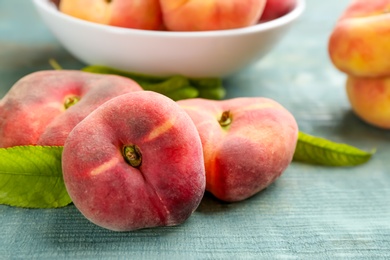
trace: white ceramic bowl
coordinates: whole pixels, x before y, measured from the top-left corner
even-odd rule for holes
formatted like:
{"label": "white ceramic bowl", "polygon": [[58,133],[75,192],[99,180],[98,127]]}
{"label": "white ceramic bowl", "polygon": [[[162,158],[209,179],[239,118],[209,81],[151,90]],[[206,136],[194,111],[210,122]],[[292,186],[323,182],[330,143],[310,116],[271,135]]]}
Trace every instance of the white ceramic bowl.
{"label": "white ceramic bowl", "polygon": [[179,74],[190,77],[223,77],[233,74],[261,58],[271,50],[280,40],[286,32],[302,13],[305,7],[305,0],[297,0],[297,7],[286,15],[274,20],[244,28],[228,30],[193,32],[173,32],[130,29],[98,24],[78,19],[62,13],[48,0],[33,0],[37,10],[43,20],[57,38],[69,52],[81,61],[87,64],[95,64],[104,65],[124,70],[148,74],[165,76]]}

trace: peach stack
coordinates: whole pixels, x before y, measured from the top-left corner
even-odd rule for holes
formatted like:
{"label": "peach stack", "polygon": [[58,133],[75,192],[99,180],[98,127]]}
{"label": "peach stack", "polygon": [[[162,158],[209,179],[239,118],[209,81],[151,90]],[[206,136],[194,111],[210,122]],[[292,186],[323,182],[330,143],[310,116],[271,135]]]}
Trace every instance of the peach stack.
{"label": "peach stack", "polygon": [[264,9],[267,0],[232,0],[228,1],[220,0],[213,0],[209,1],[199,0],[145,0],[141,1],[127,0],[114,0],[110,1],[100,0],[61,0],[59,4],[59,10],[64,13],[78,18],[102,24],[130,28],[150,30],[160,30],[164,29],[172,31],[196,31],[230,29],[244,27],[252,25],[258,22]]}
{"label": "peach stack", "polygon": [[96,23],[127,28],[150,30],[189,31],[198,31],[219,30],[241,28],[268,21],[281,17],[291,11],[296,6],[296,0],[211,0],[207,1],[201,0],[145,0],[141,1],[129,0],[52,0],[57,6],[62,13],[81,19]]}
{"label": "peach stack", "polygon": [[328,49],[331,60],[336,67],[341,71],[347,74],[346,90],[352,108],[356,115],[366,122],[379,128],[390,129],[390,12],[390,0],[354,0],[347,8],[338,20],[334,29],[330,36],[328,44]]}

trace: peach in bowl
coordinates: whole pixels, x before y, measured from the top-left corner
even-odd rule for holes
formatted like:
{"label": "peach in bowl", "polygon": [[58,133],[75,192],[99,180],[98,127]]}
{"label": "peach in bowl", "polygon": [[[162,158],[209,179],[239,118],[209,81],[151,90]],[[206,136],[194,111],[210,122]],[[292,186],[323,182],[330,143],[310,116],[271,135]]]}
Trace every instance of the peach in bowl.
{"label": "peach in bowl", "polygon": [[[158,76],[183,75],[189,77],[225,77],[233,74],[257,61],[271,51],[276,44],[283,38],[288,30],[304,11],[305,5],[305,0],[296,0],[295,6],[287,14],[271,20],[263,21],[258,21],[254,24],[237,28],[229,27],[220,30],[213,28],[195,31],[187,31],[183,28],[175,30],[161,29],[161,27],[140,29],[117,26],[106,23],[86,20],[61,12],[51,0],[33,0],[36,9],[44,22],[66,50],[82,62],[87,64],[102,65],[122,70]],[[164,9],[163,2],[170,2],[166,0],[157,1]],[[168,19],[160,17],[162,23]],[[264,1],[260,11],[264,11]],[[195,2],[203,2],[198,0],[191,0]],[[170,8],[169,4],[164,8]]]}

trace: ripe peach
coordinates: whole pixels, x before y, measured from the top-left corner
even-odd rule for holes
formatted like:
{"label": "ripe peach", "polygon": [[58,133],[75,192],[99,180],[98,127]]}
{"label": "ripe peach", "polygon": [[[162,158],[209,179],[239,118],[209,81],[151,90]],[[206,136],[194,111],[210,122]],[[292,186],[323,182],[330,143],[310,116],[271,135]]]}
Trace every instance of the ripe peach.
{"label": "ripe peach", "polygon": [[201,99],[178,100],[179,105],[187,112],[195,123],[201,138],[203,149],[206,173],[206,190],[221,200],[230,202],[243,200],[252,196],[267,187],[277,179],[288,166],[292,160],[296,145],[298,132],[297,124],[292,114],[278,103],[270,99],[264,98],[236,98],[220,101]]}
{"label": "ripe peach", "polygon": [[97,23],[121,27],[150,30],[158,30],[163,28],[162,16],[160,7],[159,0],[144,0],[140,1],[136,0],[113,0],[109,1],[103,0],[61,0],[59,6],[59,10],[64,13],[81,19]]}
{"label": "ripe peach", "polygon": [[361,118],[364,121],[374,126],[386,129],[390,129],[390,77],[382,78],[365,78],[349,76],[347,81],[346,88],[348,97],[353,110],[357,116]]}
{"label": "ripe peach", "polygon": [[341,71],[351,75],[363,77],[377,77],[390,76],[390,15],[388,11],[390,8],[390,0],[373,0],[369,1],[363,0],[354,0],[348,7],[338,21],[329,38],[328,47],[330,58],[334,65]]}
{"label": "ripe peach", "polygon": [[231,29],[249,26],[257,23],[263,11],[266,1],[267,0],[232,0],[228,1],[224,0],[210,0],[206,1],[202,0],[160,0],[164,23],[168,30],[177,31],[197,31],[216,30]]}
{"label": "ripe peach", "polygon": [[260,19],[261,22],[269,21],[283,16],[293,10],[296,4],[296,0],[267,0],[265,7]]}
{"label": "ripe peach", "polygon": [[81,122],[73,129],[65,143],[62,157],[64,180],[67,190],[75,205],[87,219],[99,226],[116,231],[126,231],[149,227],[178,225],[186,220],[198,206],[203,196],[205,187],[205,174],[201,142],[195,126],[188,115],[174,101],[156,92],[142,91],[116,97],[102,105]]}
{"label": "ripe peach", "polygon": [[134,81],[125,77],[106,75],[101,75],[78,71],[69,71],[65,70],[57,71],[53,70],[35,72],[24,77],[14,84],[8,92],[0,101],[0,147],[8,147],[20,145],[63,145],[68,134],[73,127],[91,112],[106,101],[119,95],[135,91],[140,91],[143,89]]}

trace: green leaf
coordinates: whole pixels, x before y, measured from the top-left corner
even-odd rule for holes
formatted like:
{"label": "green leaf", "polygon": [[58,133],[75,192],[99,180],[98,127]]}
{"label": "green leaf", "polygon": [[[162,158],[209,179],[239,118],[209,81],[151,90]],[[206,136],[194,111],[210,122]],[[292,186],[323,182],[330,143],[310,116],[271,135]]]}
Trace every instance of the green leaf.
{"label": "green leaf", "polygon": [[199,92],[196,88],[189,86],[187,87],[178,89],[167,93],[166,95],[175,101],[192,98],[194,98],[198,97],[199,93]]}
{"label": "green leaf", "polygon": [[297,146],[294,155],[293,160],[312,164],[316,164],[328,166],[354,166],[359,165],[365,163],[370,160],[375,151],[368,152],[364,151],[352,146],[345,144],[333,142],[323,138],[312,136],[303,132],[299,132]]}
{"label": "green leaf", "polygon": [[[100,74],[112,74],[127,77],[135,81],[144,89],[154,91],[167,96],[174,100],[191,98],[195,97],[218,100],[224,98],[226,93],[223,84],[222,79],[218,78],[190,78],[180,75],[174,75],[165,77],[163,76],[156,76],[121,70],[105,66],[97,65],[90,65],[82,68],[82,71]],[[195,92],[196,90],[196,96],[193,96]],[[56,67],[54,63],[53,67]]]}
{"label": "green leaf", "polygon": [[149,90],[161,93],[162,94],[166,94],[173,91],[190,86],[190,83],[188,79],[182,76],[172,76],[163,81],[156,83],[139,83],[144,90]]}
{"label": "green leaf", "polygon": [[199,90],[199,97],[209,99],[220,100],[224,98],[226,94],[226,92],[225,88],[221,87],[219,88],[211,88],[207,89],[203,88],[198,88]]}
{"label": "green leaf", "polygon": [[8,148],[0,148],[0,204],[4,204],[17,207],[36,208],[53,208],[62,207],[68,205],[71,201],[64,184],[62,173],[61,163],[62,147],[53,146],[16,146]]}
{"label": "green leaf", "polygon": [[109,74],[118,75],[130,78],[139,83],[158,83],[166,80],[166,77],[155,76],[138,73],[126,71],[121,70],[105,66],[99,65],[90,65],[83,68],[82,67],[82,71],[100,74]]}

